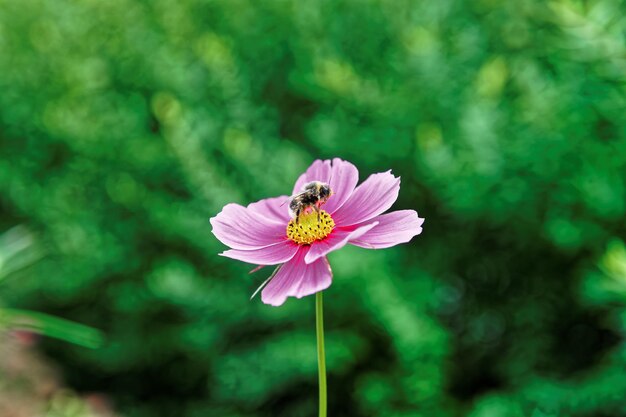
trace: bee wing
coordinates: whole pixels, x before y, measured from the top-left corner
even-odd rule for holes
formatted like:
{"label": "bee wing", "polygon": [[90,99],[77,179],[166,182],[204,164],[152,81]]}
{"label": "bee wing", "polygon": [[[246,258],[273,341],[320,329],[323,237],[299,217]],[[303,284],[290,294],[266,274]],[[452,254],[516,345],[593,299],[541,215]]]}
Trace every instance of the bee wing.
{"label": "bee wing", "polygon": [[273,279],[283,265],[283,264],[277,266],[270,276],[259,286],[250,298],[251,301],[258,293],[260,291],[269,283],[271,279]]}
{"label": "bee wing", "polygon": [[284,206],[284,205],[292,200],[297,197],[302,195],[306,193],[307,192],[300,192],[302,193],[295,194],[291,196],[280,205],[280,207]]}

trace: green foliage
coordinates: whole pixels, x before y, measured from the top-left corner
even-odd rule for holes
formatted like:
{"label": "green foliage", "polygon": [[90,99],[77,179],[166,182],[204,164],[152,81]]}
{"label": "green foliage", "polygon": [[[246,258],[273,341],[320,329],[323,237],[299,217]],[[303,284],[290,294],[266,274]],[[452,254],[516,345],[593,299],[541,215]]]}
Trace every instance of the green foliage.
{"label": "green foliage", "polygon": [[154,1],[28,0],[0,2],[0,218],[4,229],[23,223],[35,232],[47,255],[19,271],[19,279],[4,280],[2,299],[11,306],[45,312],[104,330],[108,342],[94,351],[49,340],[44,347],[61,364],[70,384],[77,390],[107,392],[126,416],[311,416],[316,406],[313,299],[291,300],[278,309],[247,298],[270,271],[247,274],[250,267],[216,255],[224,248],[211,234],[208,219],[229,202],[244,203],[288,193],[297,177],[313,159],[338,156],[355,162],[363,177],[390,168],[404,181],[396,208],[416,208],[426,220],[423,234],[408,245],[378,252],[348,247],[330,257],[336,279],[325,297],[331,416],[579,416],[624,415],[625,256],[626,148],[624,68],[626,22],[623,1],[414,2],[402,1]]}
{"label": "green foliage", "polygon": [[[95,348],[101,346],[103,337],[98,331],[89,327],[34,311],[5,308],[0,308],[0,329],[2,335],[5,331],[24,330],[56,338],[87,347]],[[21,271],[39,260],[42,255],[41,250],[37,246],[31,233],[23,227],[17,226],[0,235],[0,284],[5,280],[11,279]]]}
{"label": "green foliage", "polygon": [[12,309],[0,309],[0,327],[5,328],[30,331],[43,335],[56,338],[87,347],[95,348],[101,346],[103,337],[98,331],[89,327],[85,326],[37,312]]}

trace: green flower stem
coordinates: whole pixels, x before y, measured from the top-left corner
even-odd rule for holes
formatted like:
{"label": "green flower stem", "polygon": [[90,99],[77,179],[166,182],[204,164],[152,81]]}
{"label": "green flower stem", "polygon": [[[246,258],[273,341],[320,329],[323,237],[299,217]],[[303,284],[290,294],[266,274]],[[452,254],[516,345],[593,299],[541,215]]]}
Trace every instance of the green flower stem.
{"label": "green flower stem", "polygon": [[327,393],[326,374],[325,355],[324,340],[323,317],[323,302],[322,291],[316,293],[316,324],[317,346],[319,377],[319,417],[327,417]]}

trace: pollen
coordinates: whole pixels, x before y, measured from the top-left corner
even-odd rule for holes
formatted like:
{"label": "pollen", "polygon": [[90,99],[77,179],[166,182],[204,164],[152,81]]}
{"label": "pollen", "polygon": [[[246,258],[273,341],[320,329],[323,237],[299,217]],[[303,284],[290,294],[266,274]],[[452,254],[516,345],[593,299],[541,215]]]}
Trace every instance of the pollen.
{"label": "pollen", "polygon": [[335,226],[335,224],[331,216],[324,210],[320,210],[319,214],[314,211],[300,215],[296,224],[296,219],[292,219],[287,226],[287,237],[298,244],[303,245],[310,244],[317,240],[321,240],[328,236]]}

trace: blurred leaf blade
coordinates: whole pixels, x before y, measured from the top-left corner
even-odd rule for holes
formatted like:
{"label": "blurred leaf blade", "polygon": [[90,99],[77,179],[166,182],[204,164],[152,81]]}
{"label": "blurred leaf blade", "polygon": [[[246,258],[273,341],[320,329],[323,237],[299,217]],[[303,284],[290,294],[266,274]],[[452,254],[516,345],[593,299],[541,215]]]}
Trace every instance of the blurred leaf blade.
{"label": "blurred leaf blade", "polygon": [[11,330],[24,330],[55,338],[85,347],[94,349],[100,347],[104,342],[104,336],[102,332],[94,328],[63,319],[38,312],[16,309],[9,309],[5,308],[0,310],[0,324],[4,327]]}

